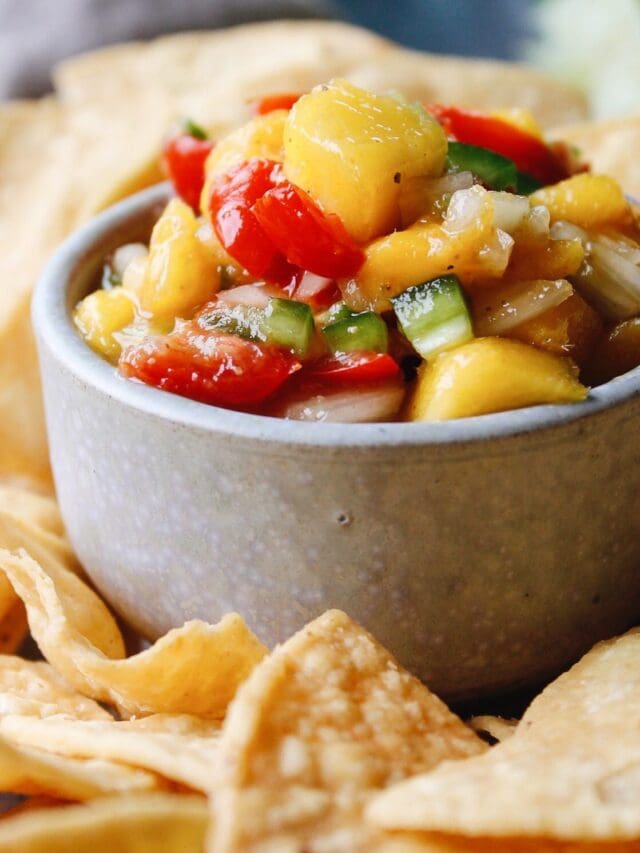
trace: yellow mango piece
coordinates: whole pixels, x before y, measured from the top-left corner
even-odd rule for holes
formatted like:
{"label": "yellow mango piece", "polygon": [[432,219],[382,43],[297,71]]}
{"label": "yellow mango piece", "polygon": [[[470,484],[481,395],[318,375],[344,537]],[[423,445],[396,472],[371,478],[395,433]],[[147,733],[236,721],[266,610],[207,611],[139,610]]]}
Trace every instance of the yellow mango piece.
{"label": "yellow mango piece", "polygon": [[539,139],[543,139],[542,131],[535,118],[529,109],[514,107],[501,110],[493,111],[492,115],[510,124],[518,129]]}
{"label": "yellow mango piece", "polygon": [[556,184],[541,188],[530,196],[531,205],[543,205],[548,208],[553,221],[566,220],[588,230],[598,230],[606,226],[630,224],[632,220],[632,212],[621,187],[612,177],[587,173],[580,173]]}
{"label": "yellow mango piece", "polygon": [[135,305],[129,293],[120,286],[109,290],[96,290],[83,299],[76,308],[73,317],[75,323],[85,341],[97,353],[113,363],[117,362],[122,348],[112,335],[132,323],[135,313]]}
{"label": "yellow mango piece", "polygon": [[552,240],[545,236],[530,238],[523,238],[517,237],[504,278],[507,282],[516,282],[524,280],[539,279],[554,280],[568,278],[576,274],[580,268],[584,259],[585,251],[582,243],[579,239],[567,240]]}
{"label": "yellow mango piece", "polygon": [[501,276],[508,262],[513,244],[511,236],[495,229],[493,207],[489,194],[479,186],[473,190],[480,200],[476,215],[460,229],[451,228],[445,223],[419,221],[407,229],[394,232],[371,243],[365,250],[366,260],[353,280],[340,283],[345,302],[355,310],[371,309],[380,312],[391,308],[390,299],[412,286],[442,275],[457,274],[465,284],[477,277]]}
{"label": "yellow mango piece", "polygon": [[[567,300],[508,331],[507,336],[559,355],[568,355],[578,365],[584,364],[592,351],[603,331],[603,324],[597,312],[586,303],[575,291]],[[640,364],[640,350],[638,356]]]}
{"label": "yellow mango piece", "polygon": [[212,184],[216,177],[227,172],[239,163],[256,157],[281,162],[284,158],[283,138],[285,124],[288,114],[288,110],[275,110],[265,115],[256,117],[219,141],[209,155],[205,164],[205,180],[200,199],[201,213],[209,219],[208,201]]}
{"label": "yellow mango piece", "polygon": [[178,199],[172,199],[154,227],[150,241],[148,262],[139,295],[141,309],[157,319],[165,319],[188,316],[201,304],[211,298],[221,285],[217,260],[198,237],[199,223],[190,207]]}
{"label": "yellow mango piece", "polygon": [[407,419],[414,421],[434,421],[466,417],[514,409],[537,404],[578,402],[586,397],[588,389],[577,381],[575,368],[570,361],[520,342],[497,337],[476,338],[477,339],[440,355],[420,368],[416,386],[407,410]]}
{"label": "yellow mango piece", "polygon": [[435,177],[443,172],[447,148],[446,138],[439,124],[419,107],[402,102],[393,97],[374,95],[343,80],[334,80],[329,85],[317,87],[298,101],[288,115],[285,130],[285,173],[291,181],[309,193],[327,212],[337,214],[352,237],[357,241],[364,242],[393,230],[401,218],[398,200],[402,182],[420,176]]}

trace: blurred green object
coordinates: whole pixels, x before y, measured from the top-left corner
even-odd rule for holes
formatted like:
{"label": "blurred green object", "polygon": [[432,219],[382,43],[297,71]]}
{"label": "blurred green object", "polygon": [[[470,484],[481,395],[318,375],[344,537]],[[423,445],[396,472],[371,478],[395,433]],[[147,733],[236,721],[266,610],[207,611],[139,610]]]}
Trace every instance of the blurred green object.
{"label": "blurred green object", "polygon": [[533,7],[534,22],[538,36],[525,44],[522,57],[564,81],[573,84],[586,92],[594,117],[608,118],[640,112],[640,0],[540,0]]}

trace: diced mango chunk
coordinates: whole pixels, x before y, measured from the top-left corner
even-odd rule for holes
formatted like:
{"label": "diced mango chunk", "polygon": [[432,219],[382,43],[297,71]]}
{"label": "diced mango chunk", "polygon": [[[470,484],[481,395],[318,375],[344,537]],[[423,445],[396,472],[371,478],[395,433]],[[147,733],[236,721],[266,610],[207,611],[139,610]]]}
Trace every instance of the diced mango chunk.
{"label": "diced mango chunk", "polygon": [[373,309],[379,312],[390,309],[389,300],[409,287],[442,275],[456,274],[466,285],[476,277],[500,277],[507,265],[513,245],[512,237],[494,227],[494,210],[490,195],[479,186],[459,193],[468,193],[474,202],[473,215],[463,218],[448,212],[457,205],[455,193],[443,224],[419,221],[407,229],[394,232],[371,243],[365,250],[366,260],[354,280],[340,283],[345,302],[355,310]]}
{"label": "diced mango chunk", "polygon": [[619,184],[611,177],[586,173],[580,173],[556,184],[541,188],[529,196],[532,204],[546,206],[549,210],[553,221],[566,220],[588,230],[599,230],[608,226],[624,225],[632,221],[631,209]]}
{"label": "diced mango chunk", "polygon": [[200,201],[201,211],[205,217],[209,218],[208,202],[212,184],[216,177],[227,172],[244,161],[254,158],[262,158],[280,162],[284,159],[283,134],[288,111],[284,110],[275,110],[265,115],[258,116],[219,141],[209,155],[205,165],[205,180]]}
{"label": "diced mango chunk", "polygon": [[446,138],[439,124],[420,107],[402,102],[391,96],[380,96],[363,90],[343,80],[336,80],[325,86],[317,87],[298,101],[290,112],[285,129],[285,173],[291,181],[309,193],[327,212],[337,214],[352,237],[357,241],[364,242],[393,230],[400,218],[399,197],[402,182],[420,176],[439,176],[443,170],[447,148]]}
{"label": "diced mango chunk", "polygon": [[530,279],[539,279],[554,280],[568,278],[576,274],[581,266],[585,256],[585,251],[580,239],[564,240],[553,240],[543,235],[530,238],[517,238],[504,278],[505,282],[514,282]]}
{"label": "diced mango chunk", "polygon": [[120,345],[113,335],[131,323],[135,314],[135,305],[130,295],[121,287],[116,287],[110,290],[98,290],[91,293],[80,302],[76,308],[73,317],[75,324],[89,346],[100,355],[113,363],[117,362],[121,349]]}
{"label": "diced mango chunk", "polygon": [[197,306],[211,298],[221,285],[217,260],[197,236],[199,224],[191,208],[179,199],[172,199],[156,223],[151,236],[148,261],[143,282],[139,292],[140,308],[155,318],[188,317]]}
{"label": "diced mango chunk", "polygon": [[615,377],[623,374],[640,365],[640,316],[626,320],[615,325],[599,342],[594,351],[586,372],[591,382],[596,385],[609,381]]}
{"label": "diced mango chunk", "polygon": [[[587,360],[603,331],[603,324],[597,312],[586,303],[575,291],[568,299],[556,306],[551,308],[534,318],[520,324],[508,332],[507,336],[559,355],[570,356],[576,364],[583,365]],[[640,349],[637,355],[640,363]]]}
{"label": "diced mango chunk", "polygon": [[407,419],[415,421],[434,421],[466,417],[514,409],[536,404],[577,402],[586,398],[587,390],[577,379],[575,368],[569,360],[556,356],[520,342],[497,337],[478,338],[453,350],[443,353],[420,368],[416,385],[408,408]]}

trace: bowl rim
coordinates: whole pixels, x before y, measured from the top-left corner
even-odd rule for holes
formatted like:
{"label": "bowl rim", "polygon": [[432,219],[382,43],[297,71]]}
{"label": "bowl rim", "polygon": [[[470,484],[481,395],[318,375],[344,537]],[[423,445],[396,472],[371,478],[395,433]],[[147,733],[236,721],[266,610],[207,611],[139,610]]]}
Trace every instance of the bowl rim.
{"label": "bowl rim", "polygon": [[591,390],[585,402],[566,404],[538,405],[502,412],[439,422],[388,422],[359,424],[323,423],[289,420],[225,409],[195,401],[120,377],[113,367],[84,343],[72,322],[68,301],[69,287],[97,246],[105,242],[113,231],[125,229],[163,203],[172,195],[170,184],[162,183],[137,193],[108,208],[72,233],[52,255],[38,281],[32,303],[32,319],[37,339],[46,346],[40,348],[40,359],[52,356],[79,380],[121,404],[181,426],[289,445],[357,447],[462,443],[500,439],[522,434],[544,431],[580,420],[620,405],[640,395],[640,367]]}

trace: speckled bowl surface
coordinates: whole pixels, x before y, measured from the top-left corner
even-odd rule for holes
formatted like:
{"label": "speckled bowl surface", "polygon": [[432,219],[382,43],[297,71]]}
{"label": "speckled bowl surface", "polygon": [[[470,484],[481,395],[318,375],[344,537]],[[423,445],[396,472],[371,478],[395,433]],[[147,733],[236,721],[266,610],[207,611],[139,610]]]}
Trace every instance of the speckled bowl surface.
{"label": "speckled bowl surface", "polygon": [[267,643],[279,642],[327,607],[341,607],[365,625],[413,671],[448,699],[462,699],[524,686],[549,677],[599,639],[624,629],[640,615],[640,369],[593,390],[584,404],[540,407],[443,423],[329,424],[284,421],[214,408],[124,380],[82,342],[69,319],[73,306],[91,287],[105,254],[125,242],[146,238],[169,190],[161,185],[114,206],[73,235],[52,258],[36,292],[33,315],[38,342],[53,467],[60,505],[74,547],[98,589],[128,621],[151,638],[194,616],[212,621],[235,609]]}

